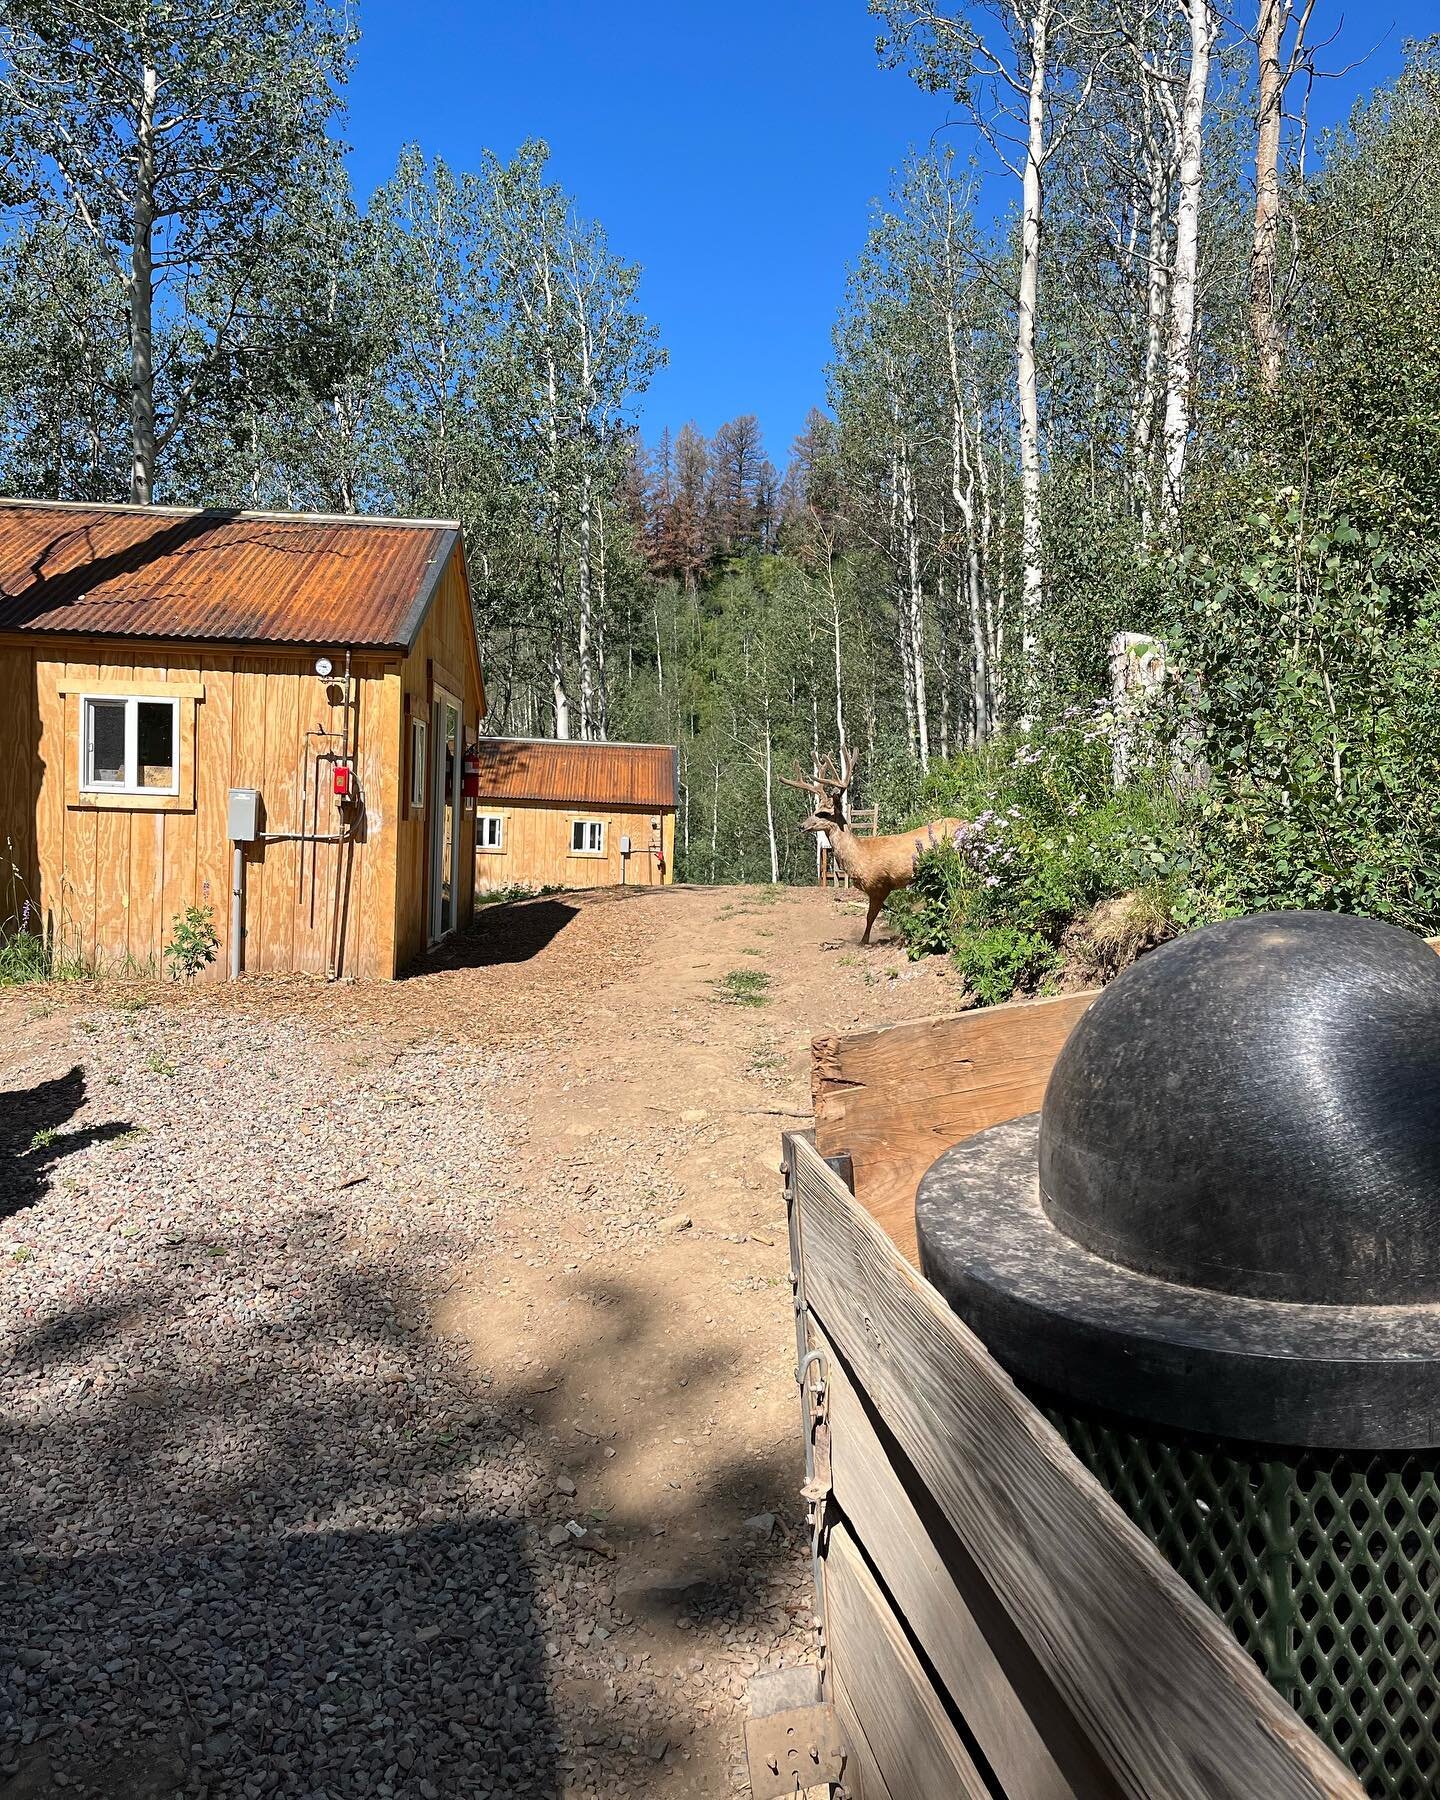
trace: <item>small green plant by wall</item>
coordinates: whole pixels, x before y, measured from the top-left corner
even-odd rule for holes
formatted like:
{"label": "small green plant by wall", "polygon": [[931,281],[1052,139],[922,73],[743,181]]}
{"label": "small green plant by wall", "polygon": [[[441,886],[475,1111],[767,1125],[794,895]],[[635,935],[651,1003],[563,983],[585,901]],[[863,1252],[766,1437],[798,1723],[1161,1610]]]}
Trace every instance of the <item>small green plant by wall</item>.
{"label": "small green plant by wall", "polygon": [[192,905],[173,917],[171,935],[164,947],[164,956],[175,979],[192,980],[217,958],[219,942],[212,907],[200,907]]}

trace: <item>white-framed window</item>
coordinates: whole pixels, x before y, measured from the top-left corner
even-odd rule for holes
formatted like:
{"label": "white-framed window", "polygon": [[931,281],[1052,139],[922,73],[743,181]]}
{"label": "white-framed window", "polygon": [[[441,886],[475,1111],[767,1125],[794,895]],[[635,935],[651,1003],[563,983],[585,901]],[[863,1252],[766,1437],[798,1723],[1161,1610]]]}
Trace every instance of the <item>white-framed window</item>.
{"label": "white-framed window", "polygon": [[484,814],[477,814],[476,827],[476,847],[481,851],[496,852],[504,851],[504,815]]}
{"label": "white-framed window", "polygon": [[427,772],[427,721],[417,716],[410,719],[410,776],[409,797],[411,810],[418,811],[424,810]]}
{"label": "white-framed window", "polygon": [[80,705],[80,790],[87,792],[125,794],[176,795],[179,791],[179,701],[157,697],[82,695]]}
{"label": "white-framed window", "polygon": [[578,855],[603,855],[605,850],[605,822],[598,820],[577,819],[571,822],[571,853]]}

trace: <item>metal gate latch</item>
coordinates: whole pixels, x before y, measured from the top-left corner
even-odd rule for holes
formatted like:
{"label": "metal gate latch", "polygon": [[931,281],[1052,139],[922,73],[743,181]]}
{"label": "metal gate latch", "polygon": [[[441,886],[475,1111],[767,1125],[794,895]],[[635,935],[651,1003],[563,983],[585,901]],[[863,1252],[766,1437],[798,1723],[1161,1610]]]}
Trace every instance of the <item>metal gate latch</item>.
{"label": "metal gate latch", "polygon": [[752,1800],[778,1800],[782,1796],[792,1797],[813,1788],[837,1783],[842,1779],[846,1760],[846,1744],[833,1708],[819,1703],[747,1720],[744,1732]]}

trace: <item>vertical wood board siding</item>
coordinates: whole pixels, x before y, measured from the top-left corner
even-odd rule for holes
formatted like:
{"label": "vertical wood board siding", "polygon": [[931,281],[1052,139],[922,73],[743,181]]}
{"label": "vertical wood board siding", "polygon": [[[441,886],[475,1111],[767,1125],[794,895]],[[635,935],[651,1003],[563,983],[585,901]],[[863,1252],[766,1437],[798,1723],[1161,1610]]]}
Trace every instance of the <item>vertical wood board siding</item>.
{"label": "vertical wood board siding", "polygon": [[[427,757],[432,763],[435,750],[432,710],[436,670],[443,685],[462,688],[454,696],[462,705],[462,745],[477,734],[484,699],[473,673],[473,624],[462,566],[457,555],[447,567],[429,613],[400,672],[395,729],[395,795],[392,812],[396,821],[397,879],[395,907],[396,963],[401,968],[424,952],[428,942],[429,904],[429,839],[431,812],[428,767],[426,805],[416,810],[409,806],[410,718],[423,718],[427,726]],[[475,814],[473,808],[462,811],[456,918],[461,927],[469,923],[473,913],[475,885],[474,846]]]}
{"label": "vertical wood board siding", "polygon": [[[265,830],[300,831],[315,825],[316,756],[328,741],[338,750],[342,716],[307,651],[205,649],[96,643],[80,646],[0,645],[0,840],[8,840],[17,882],[65,947],[104,969],[136,968],[161,974],[174,917],[192,904],[211,909],[221,944],[207,978],[224,978],[228,958],[231,863],[227,810],[230,788],[253,785],[263,792]],[[74,805],[80,712],[77,684],[108,679],[204,688],[204,699],[181,706],[182,775],[193,735],[193,801],[164,811]],[[399,726],[399,658],[356,658],[358,755],[368,816],[362,842],[356,844],[341,945],[346,973],[375,978],[394,973]],[[325,972],[339,859],[338,847],[268,843],[247,852],[245,968],[251,973]],[[318,829],[322,836],[338,827],[326,764],[321,766]],[[8,863],[0,887],[0,917],[10,910]]]}
{"label": "vertical wood board siding", "polygon": [[[505,820],[502,850],[476,852],[476,881],[482,891],[494,891],[516,885],[584,888],[622,885],[646,887],[672,884],[674,868],[675,812],[588,809],[582,806],[552,806],[542,802],[487,802],[483,796],[476,802],[477,814],[496,814]],[[574,854],[571,849],[571,825],[577,818],[605,822],[605,850],[602,856]],[[619,839],[628,834],[634,851],[622,868]],[[650,848],[655,841],[663,845],[665,868],[662,877]],[[662,823],[658,835],[652,828],[652,820],[658,817]]]}

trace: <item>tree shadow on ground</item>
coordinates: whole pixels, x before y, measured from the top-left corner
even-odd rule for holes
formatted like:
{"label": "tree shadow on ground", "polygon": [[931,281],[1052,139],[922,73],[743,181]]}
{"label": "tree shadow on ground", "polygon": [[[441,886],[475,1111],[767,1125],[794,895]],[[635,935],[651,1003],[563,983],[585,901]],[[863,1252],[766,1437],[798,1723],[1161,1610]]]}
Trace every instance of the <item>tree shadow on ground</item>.
{"label": "tree shadow on ground", "polygon": [[[194,1793],[362,1796],[388,1791],[415,1800],[440,1792],[553,1800],[557,1753],[522,1499],[499,1421],[478,1411],[471,1395],[425,1367],[424,1343],[399,1320],[409,1297],[366,1269],[316,1263],[299,1269],[283,1303],[236,1317],[230,1358],[125,1354],[136,1333],[186,1336],[199,1299],[186,1280],[157,1275],[91,1304],[57,1309],[11,1340],[11,1373],[38,1398],[4,1419],[0,1551],[7,1602],[0,1654],[0,1791],[22,1795],[67,1791],[124,1800]],[[265,1361],[266,1337],[285,1342],[284,1371]]]}
{"label": "tree shadow on ground", "polygon": [[[225,1298],[224,1355],[208,1345],[217,1270],[202,1240],[171,1242],[168,1263],[89,1302],[56,1307],[10,1339],[13,1402],[0,1425],[0,1576],[8,1596],[0,1652],[0,1789],[8,1798],[59,1791],[122,1800],[197,1794],[232,1800],[253,1792],[429,1800],[437,1793],[552,1800],[563,1792],[608,1792],[617,1778],[643,1793],[666,1742],[671,1698],[660,1669],[617,1683],[575,1645],[639,1620],[741,1623],[774,1607],[763,1568],[783,1546],[716,1542],[708,1516],[721,1489],[731,1516],[794,1480],[793,1468],[718,1467],[666,1511],[673,1547],[662,1570],[547,1542],[547,1527],[581,1505],[558,1482],[603,1457],[598,1441],[576,1456],[518,1392],[493,1405],[428,1333],[425,1287],[354,1256],[335,1226],[287,1246],[282,1284],[262,1258],[247,1291]],[[641,1296],[618,1285],[607,1293],[623,1337],[648,1333]],[[719,1369],[701,1352],[677,1356],[672,1372],[700,1391]],[[638,1500],[612,1526],[640,1539],[655,1521]],[[585,1376],[604,1371],[600,1347]]]}
{"label": "tree shadow on ground", "polygon": [[55,1169],[62,1158],[90,1144],[119,1136],[130,1129],[129,1124],[114,1121],[70,1133],[62,1129],[86,1103],[86,1080],[82,1069],[78,1064],[64,1075],[23,1088],[0,1091],[0,1221],[31,1207],[49,1190]]}

